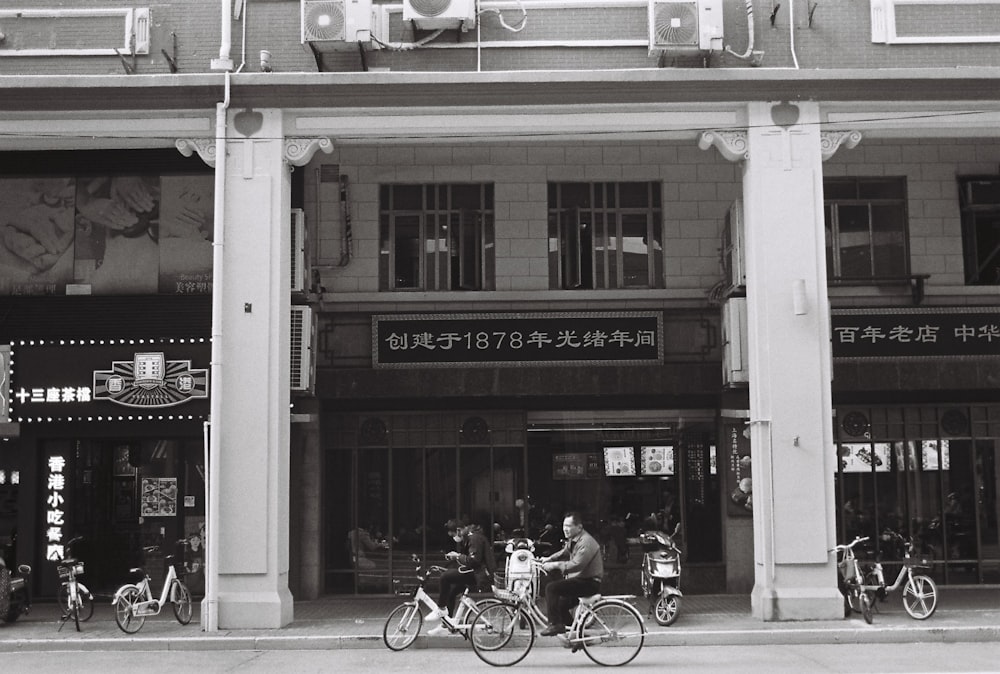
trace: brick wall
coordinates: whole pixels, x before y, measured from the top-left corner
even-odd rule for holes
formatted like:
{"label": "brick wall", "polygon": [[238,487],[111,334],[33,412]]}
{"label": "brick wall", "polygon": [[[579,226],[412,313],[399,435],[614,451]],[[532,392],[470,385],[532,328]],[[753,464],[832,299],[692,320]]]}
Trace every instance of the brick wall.
{"label": "brick wall", "polygon": [[[717,152],[702,151],[692,142],[659,141],[638,143],[521,143],[482,145],[342,147],[315,163],[338,163],[350,179],[354,257],[346,267],[336,267],[340,259],[342,222],[337,190],[317,191],[311,170],[306,176],[306,210],[318,227],[319,254],[324,286],[331,292],[373,292],[378,290],[378,184],[394,182],[491,182],[495,183],[497,290],[535,291],[548,289],[546,182],[555,181],[662,181],[667,289],[708,291],[720,278],[718,255],[721,224],[728,205],[743,193],[740,167],[721,158]],[[866,139],[853,150],[842,149],[824,165],[824,175],[905,176],[907,180],[912,273],[931,273],[930,286],[964,286],[962,246],[956,175],[997,173],[1000,169],[1000,141],[973,139],[888,140]]]}
{"label": "brick wall", "polygon": [[[369,50],[363,60],[356,49],[324,53],[318,58],[300,43],[300,0],[248,0],[245,12],[246,43],[243,47],[244,20],[233,22],[232,57],[238,67],[246,50],[246,69],[258,70],[260,49],[270,50],[275,72],[360,71],[366,66],[400,71],[598,69],[674,67],[703,67],[707,63],[698,56],[667,54],[664,60],[648,53],[645,8],[626,1],[608,0],[604,8],[541,8],[523,0],[529,12],[525,29],[516,33],[502,29],[494,14],[483,14],[479,34],[485,42],[514,42],[530,40],[640,40],[642,45],[505,48],[476,49],[477,31],[448,31],[423,48],[405,51]],[[869,0],[812,3],[808,0],[764,3],[754,2],[754,50],[761,52],[763,67],[792,67],[792,6],[794,2],[795,55],[801,68],[874,68],[1000,66],[1000,49],[997,44],[891,45],[873,43]],[[180,73],[210,72],[210,61],[218,56],[220,37],[220,4],[214,0],[138,3],[119,0],[54,0],[44,3],[45,8],[111,7],[150,7],[152,18],[150,54],[136,58],[136,72],[144,74],[169,73],[169,67],[161,49],[172,55],[174,36],[177,42],[177,62]],[[92,57],[0,57],[0,75],[37,74],[126,74],[118,58],[111,56]],[[925,7],[912,8],[900,14],[899,32],[914,31],[913,24],[931,26],[930,30],[939,34],[978,32],[995,25],[996,6],[972,6],[924,20]],[[737,54],[745,51],[749,42],[745,0],[724,0],[724,44]],[[392,12],[389,41],[411,41],[417,38],[398,12]],[[744,68],[751,64],[728,53],[715,53],[708,61],[709,67]],[[8,32],[6,48],[14,48],[22,37],[11,22],[0,21],[0,32]],[[38,4],[28,0],[0,0],[0,9],[33,8]],[[504,13],[505,22],[515,26],[521,14],[512,8]],[[376,6],[402,4],[375,0]],[[808,9],[815,5],[811,23]]]}

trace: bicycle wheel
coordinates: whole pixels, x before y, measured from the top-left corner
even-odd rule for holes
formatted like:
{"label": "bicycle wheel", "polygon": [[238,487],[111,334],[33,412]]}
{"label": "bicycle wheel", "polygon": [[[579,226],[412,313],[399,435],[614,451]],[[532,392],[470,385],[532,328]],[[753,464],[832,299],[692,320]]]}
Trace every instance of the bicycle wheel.
{"label": "bicycle wheel", "polygon": [[861,608],[863,618],[867,624],[872,624],[873,620],[872,600],[871,595],[867,592],[861,591],[859,594],[859,601]]}
{"label": "bicycle wheel", "polygon": [[191,594],[185,584],[179,580],[174,580],[173,583],[171,593],[174,615],[178,622],[182,625],[186,625],[190,623],[193,614]]}
{"label": "bicycle wheel", "polygon": [[69,613],[72,615],[76,631],[81,631],[80,624],[80,615],[79,594],[75,587],[74,590],[69,593],[70,598],[69,601]]}
{"label": "bicycle wheel", "polygon": [[86,622],[93,616],[94,608],[93,595],[78,584],[78,600],[80,619],[82,622]]}
{"label": "bicycle wheel", "polygon": [[469,637],[474,651],[481,660],[493,666],[511,666],[521,661],[532,648],[535,638],[535,627],[530,617],[517,605],[504,603],[490,604],[482,609],[471,624]]}
{"label": "bicycle wheel", "polygon": [[585,653],[597,664],[608,666],[621,666],[633,660],[642,648],[644,641],[644,628],[641,616],[634,607],[624,601],[610,600],[597,603],[585,616],[583,626],[575,636],[580,642]]}
{"label": "bicycle wheel", "polygon": [[927,619],[935,612],[937,603],[937,590],[935,582],[928,576],[915,574],[905,584],[903,590],[903,603],[905,611],[913,618],[919,620]]}
{"label": "bicycle wheel", "polygon": [[[93,598],[90,593],[82,590],[78,584],[78,594],[79,618],[81,622],[87,622],[92,616],[94,611]],[[58,591],[58,602],[65,616],[70,614],[70,602],[68,584],[63,584]]]}
{"label": "bicycle wheel", "polygon": [[145,621],[145,616],[137,615],[133,612],[135,604],[141,601],[142,597],[139,588],[134,586],[129,586],[120,590],[115,605],[115,619],[117,624],[121,630],[129,634],[133,634],[139,631],[142,627]]}
{"label": "bicycle wheel", "polygon": [[656,602],[654,609],[654,617],[657,623],[662,626],[669,626],[675,622],[679,614],[681,599],[676,595],[671,595],[664,597],[660,597]]}
{"label": "bicycle wheel", "polygon": [[383,641],[390,650],[397,651],[402,651],[412,644],[420,632],[424,620],[417,604],[412,602],[399,605],[392,610],[386,620],[383,631]]}

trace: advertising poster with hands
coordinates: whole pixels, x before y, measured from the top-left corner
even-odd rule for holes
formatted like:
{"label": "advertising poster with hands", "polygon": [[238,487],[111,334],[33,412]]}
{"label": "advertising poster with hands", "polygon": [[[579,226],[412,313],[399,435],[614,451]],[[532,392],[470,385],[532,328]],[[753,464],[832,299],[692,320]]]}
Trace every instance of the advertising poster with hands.
{"label": "advertising poster with hands", "polygon": [[211,280],[214,181],[211,174],[157,175],[20,178],[0,178],[0,294],[63,294],[68,284],[88,286],[91,294],[210,294]]}

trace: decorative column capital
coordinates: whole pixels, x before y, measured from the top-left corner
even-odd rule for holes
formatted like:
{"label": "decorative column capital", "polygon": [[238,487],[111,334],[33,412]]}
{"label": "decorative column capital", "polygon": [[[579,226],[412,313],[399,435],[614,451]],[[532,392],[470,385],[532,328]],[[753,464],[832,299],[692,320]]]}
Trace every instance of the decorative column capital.
{"label": "decorative column capital", "polygon": [[284,140],[284,147],[283,156],[285,161],[293,166],[305,166],[319,149],[328,154],[332,153],[333,149],[332,141],[327,137],[289,137]]}
{"label": "decorative column capital", "polygon": [[216,142],[214,138],[195,138],[191,139],[176,139],[175,146],[180,153],[186,157],[190,157],[196,152],[203,161],[209,166],[214,168],[216,160]]}
{"label": "decorative column capital", "polygon": [[843,131],[821,132],[821,150],[822,160],[825,161],[832,157],[842,145],[846,146],[848,149],[852,149],[858,145],[862,138],[861,132],[855,130],[851,131]]}
{"label": "decorative column capital", "polygon": [[717,149],[724,158],[732,162],[743,161],[748,158],[748,143],[746,130],[710,130],[702,133],[699,138],[698,144],[701,150],[706,150],[713,146]]}

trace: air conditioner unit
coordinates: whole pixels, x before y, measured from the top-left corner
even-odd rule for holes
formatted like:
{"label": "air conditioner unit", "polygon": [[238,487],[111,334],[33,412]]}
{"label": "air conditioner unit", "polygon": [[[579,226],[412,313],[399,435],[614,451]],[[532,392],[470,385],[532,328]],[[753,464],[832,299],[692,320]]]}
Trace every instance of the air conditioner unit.
{"label": "air conditioner unit", "polygon": [[745,297],[731,297],[726,300],[722,307],[723,378],[723,382],[725,386],[748,383],[749,379],[749,357],[747,331],[747,301]]}
{"label": "air conditioner unit", "polygon": [[306,43],[323,43],[334,47],[347,49],[356,48],[358,43],[367,43],[371,42],[372,18],[372,0],[301,0],[301,42]]}
{"label": "air conditioner unit", "polygon": [[731,205],[726,214],[722,230],[722,237],[720,249],[722,271],[727,290],[744,288],[746,284],[744,231],[743,205],[741,201],[737,200]]}
{"label": "air conditioner unit", "polygon": [[290,330],[291,334],[290,359],[290,390],[295,391],[311,391],[313,376],[313,363],[312,359],[313,329],[312,310],[309,306],[293,305],[291,311]]}
{"label": "air conditioner unit", "polygon": [[676,51],[684,52],[721,51],[723,36],[723,0],[648,0],[649,52]]}
{"label": "air conditioner unit", "polygon": [[309,272],[306,259],[306,237],[305,214],[302,209],[292,209],[290,227],[291,247],[291,292],[305,292],[309,286]]}
{"label": "air conditioner unit", "polygon": [[465,32],[476,27],[476,0],[403,0],[403,21],[412,21],[418,29],[426,30],[449,29],[459,29]]}

